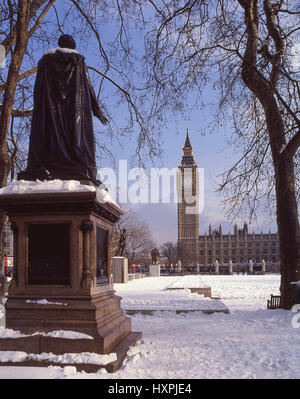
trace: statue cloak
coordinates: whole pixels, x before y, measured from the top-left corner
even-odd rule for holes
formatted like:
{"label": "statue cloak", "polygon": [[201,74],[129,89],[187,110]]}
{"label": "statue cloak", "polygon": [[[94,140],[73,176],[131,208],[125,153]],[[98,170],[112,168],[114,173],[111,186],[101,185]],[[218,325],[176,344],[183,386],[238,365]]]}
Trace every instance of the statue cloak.
{"label": "statue cloak", "polygon": [[27,180],[43,179],[47,178],[67,180],[71,179],[82,180],[90,180],[97,184],[96,177],[95,146],[93,127],[92,113],[100,119],[103,123],[107,122],[100,109],[93,89],[90,82],[87,69],[84,61],[84,57],[74,50],[57,48],[49,51],[39,61],[34,90],[34,107],[31,128],[27,169],[18,175],[19,180],[23,178]]}

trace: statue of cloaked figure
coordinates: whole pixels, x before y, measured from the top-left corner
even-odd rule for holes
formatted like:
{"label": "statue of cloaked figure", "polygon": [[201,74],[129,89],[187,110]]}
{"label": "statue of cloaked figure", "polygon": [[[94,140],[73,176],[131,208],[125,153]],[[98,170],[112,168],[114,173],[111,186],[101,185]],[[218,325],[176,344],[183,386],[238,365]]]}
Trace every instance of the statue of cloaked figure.
{"label": "statue of cloaked figure", "polygon": [[155,248],[150,251],[150,252],[152,260],[152,264],[157,264],[157,260],[159,255],[159,252],[157,248]]}
{"label": "statue of cloaked figure", "polygon": [[32,119],[29,148],[28,161],[26,170],[18,174],[18,180],[43,180],[47,179],[78,180],[87,183],[92,182],[98,186],[100,182],[96,178],[95,143],[92,113],[104,124],[108,122],[99,107],[95,93],[91,85],[84,59],[75,49],[77,44],[71,35],[62,35],[58,42],[59,47],[46,52],[39,62],[34,91],[34,107]]}
{"label": "statue of cloaked figure", "polygon": [[125,227],[122,231],[122,233],[120,235],[119,241],[119,245],[117,250],[116,252],[116,256],[123,256],[125,250],[126,244],[126,230]]}

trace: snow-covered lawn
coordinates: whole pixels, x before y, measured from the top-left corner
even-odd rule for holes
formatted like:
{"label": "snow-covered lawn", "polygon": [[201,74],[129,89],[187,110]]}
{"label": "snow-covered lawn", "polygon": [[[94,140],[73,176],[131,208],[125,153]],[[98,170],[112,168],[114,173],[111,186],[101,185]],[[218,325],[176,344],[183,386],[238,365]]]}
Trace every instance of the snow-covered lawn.
{"label": "snow-covered lawn", "polygon": [[167,287],[170,288],[188,288],[186,289],[192,288],[209,287],[205,282],[201,276],[191,275],[186,275],[176,279],[172,284]]}
{"label": "snow-covered lawn", "polygon": [[[213,300],[189,291],[187,287],[206,287],[205,279],[194,276],[182,276],[160,277],[150,277],[138,280],[132,280],[127,284],[115,284],[116,293],[122,297],[121,307],[125,310],[169,310],[177,311],[184,310],[201,310],[205,311],[214,310],[228,310],[221,300]],[[168,291],[169,287],[176,288],[174,287],[186,288],[176,290]]]}
{"label": "snow-covered lawn", "polygon": [[[101,371],[96,374],[77,373],[74,367],[59,368],[53,367],[47,369],[39,368],[0,367],[0,378],[106,378],[111,379],[136,378],[141,379],[168,378],[300,378],[300,328],[293,328],[291,322],[294,315],[291,311],[277,310],[266,310],[266,301],[271,293],[278,294],[280,277],[276,275],[256,276],[235,276],[202,276],[203,281],[212,288],[212,295],[221,297],[222,302],[231,310],[229,314],[220,313],[208,314],[196,312],[177,314],[171,311],[156,312],[152,315],[137,314],[132,316],[132,330],[144,332],[142,341],[129,351],[127,359],[119,371],[113,374]],[[133,280],[126,284],[115,284],[116,293],[124,298],[121,306],[126,307],[130,300],[134,301],[151,299],[160,288],[162,295],[165,291],[167,284],[164,277]],[[176,280],[169,277],[170,284]],[[172,291],[179,294],[184,291]]]}

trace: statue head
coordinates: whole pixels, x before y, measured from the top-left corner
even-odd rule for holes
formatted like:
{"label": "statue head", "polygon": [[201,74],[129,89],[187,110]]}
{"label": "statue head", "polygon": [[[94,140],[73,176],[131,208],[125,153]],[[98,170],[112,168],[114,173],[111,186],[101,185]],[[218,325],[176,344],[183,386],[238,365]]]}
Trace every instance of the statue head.
{"label": "statue head", "polygon": [[58,41],[58,43],[59,47],[63,48],[67,48],[74,49],[76,48],[76,43],[74,39],[71,35],[66,34],[62,34],[64,35],[61,35]]}

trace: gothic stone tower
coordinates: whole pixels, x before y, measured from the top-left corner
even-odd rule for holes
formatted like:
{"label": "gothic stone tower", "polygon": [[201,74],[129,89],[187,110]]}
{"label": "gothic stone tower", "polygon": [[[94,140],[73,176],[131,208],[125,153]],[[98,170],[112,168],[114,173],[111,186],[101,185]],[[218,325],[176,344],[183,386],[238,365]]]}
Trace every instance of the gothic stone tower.
{"label": "gothic stone tower", "polygon": [[198,209],[199,189],[199,176],[197,164],[195,162],[193,156],[193,149],[190,143],[189,135],[187,130],[186,138],[182,153],[182,158],[178,165],[177,187],[178,201],[178,236],[179,258],[183,264],[189,265],[194,265],[197,263],[199,255],[198,245],[199,227],[199,213]]}

